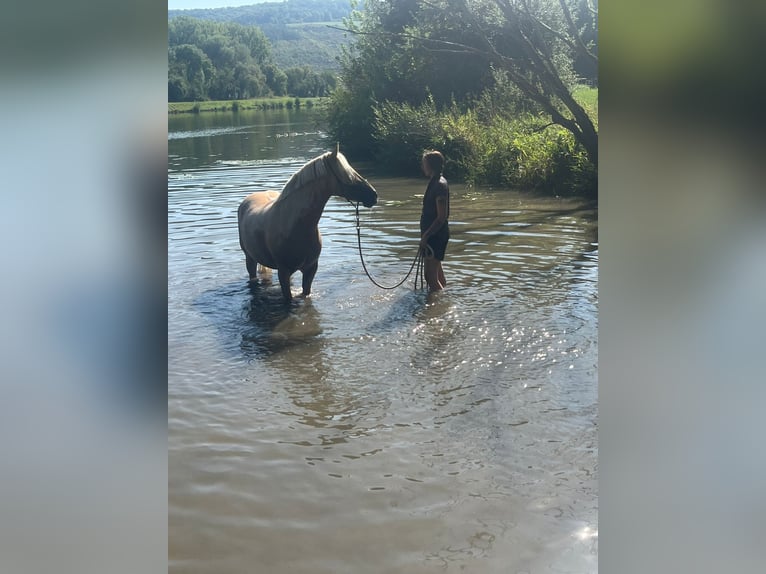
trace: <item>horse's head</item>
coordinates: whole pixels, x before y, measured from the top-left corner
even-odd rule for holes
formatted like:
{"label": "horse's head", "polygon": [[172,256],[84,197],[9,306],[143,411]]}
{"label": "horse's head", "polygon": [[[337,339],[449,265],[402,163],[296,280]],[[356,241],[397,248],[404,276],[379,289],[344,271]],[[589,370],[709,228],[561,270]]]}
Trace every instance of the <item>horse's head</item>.
{"label": "horse's head", "polygon": [[338,185],[335,194],[354,202],[360,202],[366,207],[371,207],[377,203],[377,193],[373,186],[366,180],[351,166],[343,155],[337,149],[332,152],[325,155],[324,160],[326,166],[333,175]]}

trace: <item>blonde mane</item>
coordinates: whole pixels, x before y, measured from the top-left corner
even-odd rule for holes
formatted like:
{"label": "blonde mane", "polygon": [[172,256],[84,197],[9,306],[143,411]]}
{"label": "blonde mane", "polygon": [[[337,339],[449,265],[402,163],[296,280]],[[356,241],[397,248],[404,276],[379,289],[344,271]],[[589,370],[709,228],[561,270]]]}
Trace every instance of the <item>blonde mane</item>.
{"label": "blonde mane", "polygon": [[331,174],[328,169],[324,160],[331,155],[331,152],[327,152],[306,163],[301,169],[294,173],[285,185],[281,193],[282,196],[286,196],[292,192],[296,191],[313,182]]}

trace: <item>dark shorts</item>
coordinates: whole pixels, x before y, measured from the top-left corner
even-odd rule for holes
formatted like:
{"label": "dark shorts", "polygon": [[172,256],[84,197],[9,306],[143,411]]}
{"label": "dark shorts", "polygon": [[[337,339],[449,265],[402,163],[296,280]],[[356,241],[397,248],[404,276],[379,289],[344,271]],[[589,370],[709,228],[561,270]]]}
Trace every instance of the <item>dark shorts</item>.
{"label": "dark shorts", "polygon": [[444,260],[447,244],[449,240],[449,231],[448,229],[444,231],[441,230],[437,233],[429,238],[427,242],[433,251],[434,258],[440,261]]}

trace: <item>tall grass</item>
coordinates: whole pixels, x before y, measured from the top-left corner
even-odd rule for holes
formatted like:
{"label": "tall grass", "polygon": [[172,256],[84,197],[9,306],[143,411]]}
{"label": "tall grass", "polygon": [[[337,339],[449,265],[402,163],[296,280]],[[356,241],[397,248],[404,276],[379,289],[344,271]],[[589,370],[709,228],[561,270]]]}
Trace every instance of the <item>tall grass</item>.
{"label": "tall grass", "polygon": [[587,86],[579,86],[573,90],[572,94],[577,102],[584,108],[593,121],[594,125],[598,126],[598,88],[594,88]]}
{"label": "tall grass", "polygon": [[[378,146],[377,159],[393,171],[402,173],[413,172],[419,168],[422,151],[428,148],[440,149],[448,159],[446,169],[452,178],[478,184],[507,186],[525,189],[536,189],[559,195],[590,195],[595,193],[597,175],[585,152],[570,132],[531,113],[487,115],[485,110],[477,109],[462,110],[455,104],[445,110],[438,110],[431,99],[419,107],[387,102],[376,106],[374,126]],[[577,99],[583,98],[586,111],[597,114],[597,90],[588,88],[576,94]]]}

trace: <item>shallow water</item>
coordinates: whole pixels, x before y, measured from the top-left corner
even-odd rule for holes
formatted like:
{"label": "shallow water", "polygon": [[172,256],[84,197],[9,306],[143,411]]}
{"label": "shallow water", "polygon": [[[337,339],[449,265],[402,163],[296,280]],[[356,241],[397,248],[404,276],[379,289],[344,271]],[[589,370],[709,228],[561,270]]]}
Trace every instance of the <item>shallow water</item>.
{"label": "shallow water", "polygon": [[[171,121],[169,144],[169,558],[172,572],[424,573],[429,572],[597,572],[597,212],[583,201],[535,197],[509,190],[482,190],[451,183],[451,238],[444,266],[448,289],[430,296],[409,282],[394,291],[379,290],[364,276],[357,249],[353,208],[342,199],[331,198],[320,223],[324,246],[310,299],[283,306],[277,278],[250,287],[237,236],[236,209],[243,196],[257,189],[279,189],[304,162],[331,147],[311,115],[262,114],[231,132],[227,115],[196,127]],[[424,179],[381,178],[357,166],[379,191],[379,205],[360,214],[366,264],[379,282],[394,284],[405,274],[415,252]],[[292,282],[298,292],[300,273]]]}

